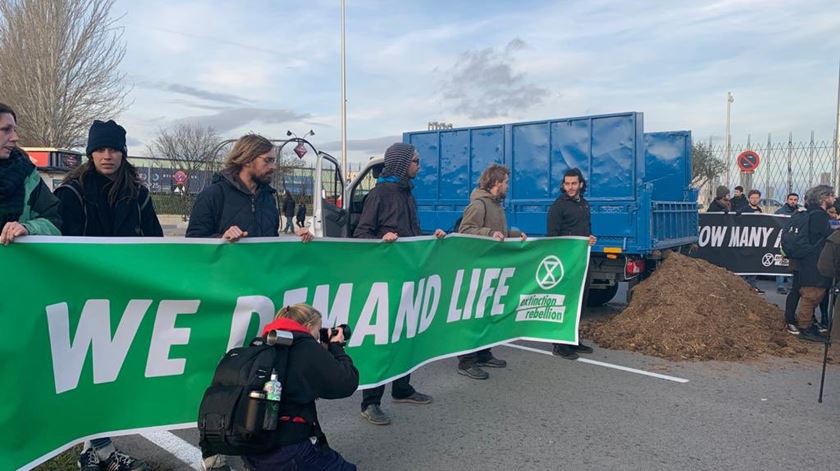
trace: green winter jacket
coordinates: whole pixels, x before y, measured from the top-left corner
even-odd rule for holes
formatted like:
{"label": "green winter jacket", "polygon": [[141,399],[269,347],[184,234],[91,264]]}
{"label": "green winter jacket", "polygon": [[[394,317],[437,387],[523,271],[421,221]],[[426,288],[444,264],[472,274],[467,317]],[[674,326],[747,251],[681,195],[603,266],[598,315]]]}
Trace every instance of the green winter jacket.
{"label": "green winter jacket", "polygon": [[39,175],[37,169],[34,169],[27,178],[25,182],[25,202],[22,214],[19,221],[27,230],[29,235],[60,235],[61,218],[59,208],[59,201],[50,191]]}

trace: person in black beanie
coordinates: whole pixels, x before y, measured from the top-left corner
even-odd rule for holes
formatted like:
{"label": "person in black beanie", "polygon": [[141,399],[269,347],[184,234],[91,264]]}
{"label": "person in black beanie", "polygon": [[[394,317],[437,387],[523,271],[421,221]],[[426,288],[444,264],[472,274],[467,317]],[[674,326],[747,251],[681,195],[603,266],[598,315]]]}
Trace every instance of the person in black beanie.
{"label": "person in black beanie", "polygon": [[722,185],[717,187],[716,192],[716,197],[710,204],[706,212],[729,212],[731,209],[731,203],[729,199],[729,189],[725,186]]}
{"label": "person in black beanie", "polygon": [[58,200],[54,197],[40,177],[39,173],[28,157],[17,145],[17,118],[13,109],[7,105],[0,103],[0,244],[7,245],[19,237],[29,235],[58,235],[61,224]]}
{"label": "person in black beanie", "polygon": [[89,160],[69,173],[54,193],[62,202],[63,234],[71,236],[124,237],[163,237],[163,232],[156,214],[149,190],[142,183],[135,167],[127,160],[126,133],[125,129],[112,120],[105,122],[97,120],[90,127],[86,151]]}
{"label": "person in black beanie", "polygon": [[[380,239],[386,242],[394,242],[400,237],[420,236],[421,233],[415,200],[411,192],[413,187],[411,180],[416,177],[420,167],[420,158],[413,145],[401,143],[395,143],[386,150],[384,170],[377,179],[377,184],[366,196],[361,216],[353,234],[354,238]],[[386,387],[382,385],[371,389],[364,390],[361,416],[374,425],[389,425],[392,419],[379,407]],[[433,400],[431,396],[417,392],[410,384],[410,374],[395,380],[392,384],[392,393],[393,403],[429,404]],[[446,235],[443,230],[437,229],[434,234],[438,239]]]}

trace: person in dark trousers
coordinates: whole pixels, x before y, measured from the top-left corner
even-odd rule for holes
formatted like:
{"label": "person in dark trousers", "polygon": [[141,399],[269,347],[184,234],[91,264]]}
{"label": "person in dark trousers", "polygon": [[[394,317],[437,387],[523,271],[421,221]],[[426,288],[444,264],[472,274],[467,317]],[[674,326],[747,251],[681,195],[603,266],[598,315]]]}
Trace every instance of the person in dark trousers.
{"label": "person in dark trousers", "polygon": [[306,211],[306,206],[302,198],[299,204],[297,210],[296,218],[298,227],[303,228],[305,227]]}
{"label": "person in dark trousers", "polygon": [[[386,150],[384,158],[384,168],[375,186],[368,194],[364,202],[363,209],[353,235],[354,238],[380,239],[386,242],[394,242],[400,237],[409,237],[421,235],[415,199],[412,194],[412,181],[416,176],[420,167],[420,158],[412,144],[395,143]],[[374,425],[390,425],[391,419],[381,408],[381,400],[385,390],[385,385],[364,390],[361,406],[361,416]],[[392,401],[398,403],[429,404],[433,400],[431,396],[416,391],[410,384],[410,374],[395,380],[392,384]],[[435,232],[435,237],[442,238],[446,234],[438,228]]]}
{"label": "person in dark trousers", "polygon": [[800,339],[821,342],[825,340],[819,325],[813,321],[816,308],[822,301],[827,289],[831,286],[831,278],[821,275],[818,269],[819,256],[831,232],[827,208],[833,205],[836,199],[833,188],[827,185],[819,185],[807,191],[805,196],[808,220],[808,243],[815,248],[805,257],[789,260],[794,273],[791,291],[786,300],[785,311],[786,331],[793,335],[798,335]]}
{"label": "person in dark trousers", "polygon": [[327,344],[319,343],[322,314],[307,304],[297,304],[282,308],[274,320],[263,329],[263,336],[273,330],[284,330],[292,333],[294,341],[289,350],[286,375],[283,379],[283,389],[276,434],[281,446],[272,451],[256,455],[244,455],[243,460],[250,469],[255,471],[294,470],[317,470],[356,471],[356,466],[348,462],[337,452],[330,447],[320,426],[316,405],[316,399],[339,399],[351,396],[359,385],[359,374],[350,357],[343,349],[344,333],[340,327]]}
{"label": "person in dark trousers", "polygon": [[[798,202],[800,196],[796,193],[789,193],[786,198],[786,203],[776,210],[774,214],[781,215],[791,216],[800,210]],[[783,276],[777,276],[776,281],[777,293],[787,295],[788,291],[785,285],[789,277]],[[787,224],[783,224],[784,227]]]}
{"label": "person in dark trousers", "polygon": [[[267,138],[254,134],[247,134],[239,139],[226,157],[224,169],[213,176],[212,183],[199,194],[191,213],[189,224],[186,233],[186,237],[221,238],[233,242],[245,237],[275,237],[279,235],[279,214],[274,196],[275,191],[270,184],[277,160],[275,147]],[[303,242],[307,242],[312,239],[312,235],[304,229],[297,232]]]}
{"label": "person in dark trousers", "polygon": [[741,185],[734,187],[734,196],[730,199],[731,205],[731,211],[735,212],[742,211],[744,207],[748,206],[748,202],[746,197],[744,194],[744,189]]}
{"label": "person in dark trousers", "polygon": [[286,219],[286,223],[283,232],[286,233],[294,233],[294,227],[293,220],[295,216],[295,202],[290,192],[286,190],[282,205],[283,213]]}
{"label": "person in dark trousers", "polygon": [[68,174],[55,192],[60,201],[63,224],[62,233],[67,236],[117,237],[162,237],[163,233],[148,189],[143,185],[136,169],[128,160],[124,128],[112,120],[105,122],[96,120],[92,125],[89,132],[86,152],[88,160]]}
{"label": "person in dark trousers", "polygon": [[31,162],[29,158],[17,145],[17,117],[15,111],[7,105],[0,103],[0,244],[7,245],[18,237],[30,235],[60,235],[61,220],[58,201],[40,177],[36,167]]}
{"label": "person in dark trousers", "polygon": [[[745,213],[761,213],[763,212],[759,205],[761,195],[760,191],[754,189],[749,191],[746,205],[742,205],[735,209],[737,216]],[[757,286],[757,275],[744,275],[742,277],[750,286],[753,291],[759,294],[763,294],[765,292]]]}
{"label": "person in dark trousers", "polygon": [[731,203],[729,199],[729,189],[725,186],[722,185],[717,187],[716,192],[716,196],[707,209],[707,212],[729,212],[731,209]]}
{"label": "person in dark trousers", "polygon": [[[557,198],[550,208],[547,215],[547,236],[580,236],[589,238],[589,245],[593,246],[597,241],[596,237],[592,234],[590,206],[583,196],[586,189],[586,182],[581,171],[576,167],[565,172],[563,179],[563,186],[561,195]],[[592,353],[593,349],[579,341],[579,345],[553,344],[553,354],[572,360],[577,359],[579,353]],[[584,289],[584,295],[581,309],[586,304],[590,282],[588,274]]]}
{"label": "person in dark trousers", "polygon": [[[54,193],[60,201],[63,224],[62,233],[69,236],[120,237],[162,237],[163,233],[148,191],[142,184],[135,167],[127,160],[126,133],[125,129],[112,120],[105,122],[97,120],[90,126],[86,150],[88,161],[69,173]],[[77,463],[81,471],[96,471],[103,469],[114,471],[143,470],[148,469],[145,463],[116,449],[110,438],[98,438],[86,442]]]}
{"label": "person in dark trousers", "polygon": [[[469,205],[465,208],[461,222],[458,229],[460,233],[491,237],[502,242],[510,235],[502,202],[505,198],[509,187],[509,176],[510,172],[506,167],[496,164],[492,164],[482,172],[477,187],[471,194]],[[506,361],[493,357],[490,347],[482,350],[458,356],[459,362],[457,372],[472,379],[483,380],[490,376],[482,367],[503,368],[507,365]],[[524,234],[518,235],[523,241],[528,237]]]}

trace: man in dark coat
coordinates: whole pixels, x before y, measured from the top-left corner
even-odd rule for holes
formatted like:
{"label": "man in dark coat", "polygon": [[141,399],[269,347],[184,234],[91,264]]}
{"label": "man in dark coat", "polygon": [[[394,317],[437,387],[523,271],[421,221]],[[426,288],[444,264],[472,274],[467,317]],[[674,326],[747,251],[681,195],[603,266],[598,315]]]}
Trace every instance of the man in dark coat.
{"label": "man in dark coat", "polygon": [[[786,329],[790,334],[799,335],[801,339],[820,342],[826,340],[819,331],[819,327],[812,322],[816,307],[821,303],[827,289],[831,286],[831,278],[822,275],[818,269],[819,257],[831,232],[827,208],[833,205],[836,199],[833,188],[827,185],[819,185],[806,192],[806,204],[808,220],[808,243],[815,248],[806,257],[798,259],[790,259],[794,274],[792,289],[787,298],[785,311]],[[797,302],[799,306],[797,311]]]}
{"label": "man in dark coat", "polygon": [[744,194],[744,189],[741,185],[734,187],[734,196],[730,199],[731,207],[731,211],[736,211],[734,212],[742,211],[748,204],[747,198]]}
{"label": "man in dark coat", "polygon": [[286,190],[285,195],[282,206],[283,210],[283,214],[286,219],[286,223],[283,232],[286,233],[290,233],[294,232],[294,225],[293,220],[295,216],[295,202],[288,190]]}
{"label": "man in dark coat", "polygon": [[[776,210],[774,214],[781,215],[791,216],[800,210],[798,202],[800,196],[796,193],[789,193],[786,198],[786,203]],[[784,287],[788,277],[784,276],[777,276],[776,279],[777,293],[787,295],[789,291]],[[786,226],[787,221],[784,222],[782,227]]]}
{"label": "man in dark coat", "polygon": [[[421,235],[415,200],[411,192],[413,187],[411,180],[417,175],[420,165],[420,158],[412,144],[395,143],[386,150],[384,169],[375,186],[367,195],[359,221],[353,235],[356,238],[380,239],[386,242],[396,241],[400,237],[408,237]],[[371,423],[378,425],[388,425],[392,420],[380,407],[385,385],[363,391],[362,416]],[[410,374],[395,380],[392,384],[392,394],[393,402],[401,403],[428,404],[432,402],[431,396],[417,392],[410,384]],[[435,236],[439,238],[446,235],[441,229],[436,229]]]}
{"label": "man in dark coat", "polygon": [[[243,237],[277,237],[279,228],[279,214],[274,196],[275,190],[269,185],[276,163],[276,148],[267,138],[254,134],[248,134],[238,140],[226,158],[224,169],[213,176],[212,184],[207,187],[200,193],[192,210],[186,237],[220,238],[233,242]],[[305,229],[297,232],[305,243],[312,239],[312,235]]]}
{"label": "man in dark coat", "polygon": [[717,187],[716,191],[716,195],[715,199],[711,202],[706,212],[729,212],[731,209],[731,203],[729,199],[729,189],[725,186],[722,185]]}
{"label": "man in dark coat", "polygon": [[[576,168],[567,171],[564,175],[562,192],[549,209],[547,216],[547,236],[579,236],[588,237],[590,246],[594,245],[598,239],[592,234],[590,208],[588,203],[583,196],[586,188],[586,183],[580,170]],[[564,358],[573,360],[578,358],[578,353],[592,353],[594,349],[582,343],[576,345],[554,344],[553,353]],[[588,275],[584,288],[584,296],[582,305],[586,305],[587,294],[589,289],[590,281]]]}

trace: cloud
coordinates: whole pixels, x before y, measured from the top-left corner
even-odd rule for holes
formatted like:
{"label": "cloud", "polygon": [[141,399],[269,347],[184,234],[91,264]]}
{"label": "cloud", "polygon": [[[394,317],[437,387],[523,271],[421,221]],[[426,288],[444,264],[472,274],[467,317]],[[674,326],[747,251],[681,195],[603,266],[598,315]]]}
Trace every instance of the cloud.
{"label": "cloud", "polygon": [[454,65],[450,69],[443,72],[448,78],[443,81],[440,93],[442,99],[452,104],[454,111],[463,114],[472,119],[478,119],[509,116],[515,112],[520,113],[524,110],[542,102],[549,94],[548,90],[537,86],[527,81],[524,73],[515,73],[513,68],[514,54],[526,48],[528,44],[516,37],[506,45],[503,52],[499,52],[492,48],[488,48],[477,51],[467,51],[461,54]]}
{"label": "cloud", "polygon": [[[367,139],[356,139],[347,141],[348,152],[358,152],[368,154],[382,154],[387,147],[396,142],[402,142],[401,136],[394,135]],[[340,153],[341,149],[341,141],[331,141],[320,145],[321,150],[328,152],[336,152]]]}
{"label": "cloud", "polygon": [[220,133],[224,133],[252,123],[271,124],[278,124],[298,121],[310,118],[310,114],[304,114],[284,109],[269,109],[249,107],[229,107],[231,108],[220,109],[217,113],[182,118],[174,121],[175,124],[184,123],[192,123],[212,127]]}
{"label": "cloud", "polygon": [[229,105],[243,105],[251,103],[251,100],[232,94],[215,92],[198,88],[193,86],[177,83],[158,81],[145,81],[141,80],[136,84],[140,87],[165,91],[188,96],[218,103]]}

